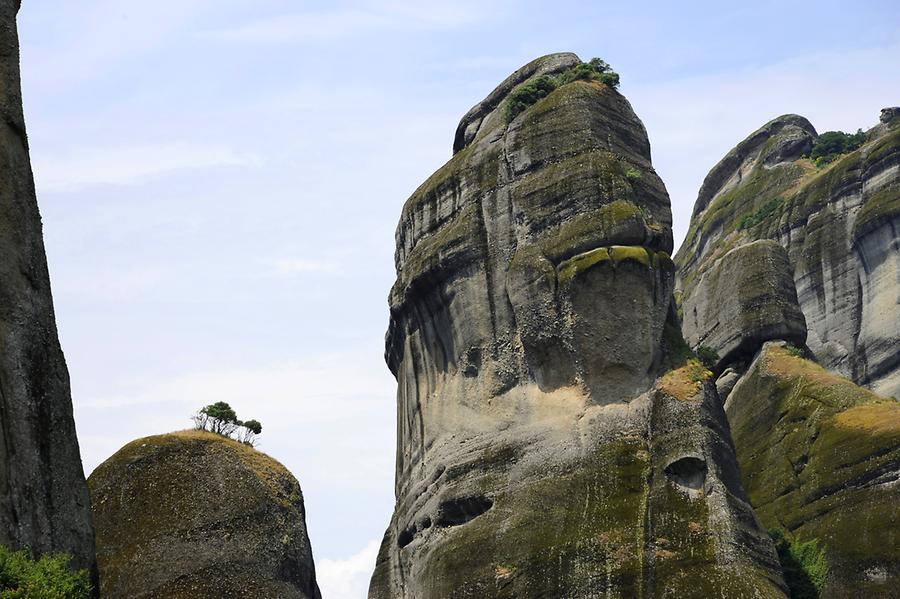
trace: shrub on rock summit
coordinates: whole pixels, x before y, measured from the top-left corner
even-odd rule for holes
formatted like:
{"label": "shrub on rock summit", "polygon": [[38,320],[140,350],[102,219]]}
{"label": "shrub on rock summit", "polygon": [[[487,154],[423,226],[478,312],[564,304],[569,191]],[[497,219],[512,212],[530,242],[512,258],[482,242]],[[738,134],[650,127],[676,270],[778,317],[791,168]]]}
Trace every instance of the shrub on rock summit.
{"label": "shrub on rock summit", "polygon": [[567,70],[556,77],[540,76],[517,87],[510,93],[506,106],[506,121],[510,122],[523,111],[561,86],[578,80],[597,81],[614,88],[618,87],[620,79],[618,73],[614,72],[606,62],[598,58],[593,58],[589,62],[581,63]]}

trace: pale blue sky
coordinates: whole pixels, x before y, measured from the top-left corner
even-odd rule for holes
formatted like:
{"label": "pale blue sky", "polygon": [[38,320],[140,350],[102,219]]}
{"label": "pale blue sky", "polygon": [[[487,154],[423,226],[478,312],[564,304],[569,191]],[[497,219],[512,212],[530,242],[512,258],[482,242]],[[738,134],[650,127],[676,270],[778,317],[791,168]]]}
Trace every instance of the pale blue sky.
{"label": "pale blue sky", "polygon": [[287,465],[300,480],[306,496],[309,529],[326,599],[362,598],[380,536],[393,506],[394,383],[382,360],[387,292],[393,280],[393,234],[402,204],[418,184],[449,157],[458,118],[514,69],[542,53],[574,50],[584,59],[600,55],[622,75],[621,88],[649,129],[654,161],[672,196],[677,241],[684,235],[697,188],[708,170],[727,150],[768,119],[789,111],[806,115],[820,131],[874,126],[883,106],[900,104],[900,6],[895,2],[472,2],[306,2],[281,0],[25,1],[20,16],[25,106],[60,332],[71,373],[77,425],[87,473],[132,438],[188,427],[193,409],[221,398],[264,425],[261,448]]}

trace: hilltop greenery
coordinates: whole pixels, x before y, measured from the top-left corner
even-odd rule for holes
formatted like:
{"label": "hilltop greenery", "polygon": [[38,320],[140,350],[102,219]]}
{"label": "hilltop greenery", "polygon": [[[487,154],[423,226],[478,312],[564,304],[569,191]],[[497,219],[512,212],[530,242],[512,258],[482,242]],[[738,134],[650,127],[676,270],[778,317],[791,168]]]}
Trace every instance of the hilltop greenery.
{"label": "hilltop greenery", "polygon": [[618,87],[620,79],[618,73],[614,72],[606,62],[599,58],[593,58],[588,62],[579,64],[554,77],[543,75],[516,87],[510,94],[506,104],[506,121],[510,122],[523,111],[559,87],[577,80],[598,81],[614,88]]}
{"label": "hilltop greenery", "polygon": [[196,430],[205,430],[219,435],[237,440],[250,446],[254,446],[256,442],[256,436],[262,433],[262,424],[256,420],[243,421],[237,418],[236,413],[227,402],[217,402],[202,408],[192,417]]}
{"label": "hilltop greenery", "polygon": [[840,131],[830,131],[820,134],[813,145],[808,156],[816,165],[821,167],[833,161],[842,155],[853,151],[859,148],[866,140],[866,134],[860,128],[855,134],[851,134]]}
{"label": "hilltop greenery", "polygon": [[92,587],[87,570],[72,571],[70,567],[71,557],[65,554],[45,555],[37,560],[33,560],[28,550],[13,551],[0,544],[0,599],[92,599]]}

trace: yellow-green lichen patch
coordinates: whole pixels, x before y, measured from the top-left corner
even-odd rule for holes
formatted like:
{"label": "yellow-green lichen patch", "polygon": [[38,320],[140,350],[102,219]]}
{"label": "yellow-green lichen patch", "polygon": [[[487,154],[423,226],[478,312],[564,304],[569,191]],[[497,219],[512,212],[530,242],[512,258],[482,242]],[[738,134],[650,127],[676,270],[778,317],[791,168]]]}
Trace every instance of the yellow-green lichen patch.
{"label": "yellow-green lichen patch", "polygon": [[683,366],[667,373],[661,378],[657,387],[660,391],[669,396],[682,401],[687,401],[695,398],[699,393],[704,382],[712,378],[713,373],[697,359],[691,359]]}
{"label": "yellow-green lichen patch", "polygon": [[839,428],[864,432],[873,435],[900,436],[900,405],[895,401],[888,400],[854,407],[838,414],[835,418],[835,426]]}
{"label": "yellow-green lichen patch", "polygon": [[648,237],[648,220],[637,206],[624,200],[618,200],[602,206],[595,210],[583,212],[563,222],[557,229],[540,237],[537,242],[544,254],[555,262],[595,247],[617,244],[643,244]]}
{"label": "yellow-green lichen patch", "polygon": [[614,263],[619,263],[627,261],[635,262],[649,268],[651,265],[650,253],[644,247],[638,246],[613,246],[609,248],[609,255]]}
{"label": "yellow-green lichen patch", "polygon": [[609,248],[602,247],[578,255],[560,264],[557,269],[559,283],[564,284],[569,282],[579,274],[599,264],[608,262],[611,260]]}

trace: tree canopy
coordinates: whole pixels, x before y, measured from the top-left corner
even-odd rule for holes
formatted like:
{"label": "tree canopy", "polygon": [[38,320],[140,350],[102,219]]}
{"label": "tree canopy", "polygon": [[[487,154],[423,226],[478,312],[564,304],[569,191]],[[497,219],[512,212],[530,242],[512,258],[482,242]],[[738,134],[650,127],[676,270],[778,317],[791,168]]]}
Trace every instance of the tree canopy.
{"label": "tree canopy", "polygon": [[228,403],[220,401],[202,408],[192,417],[196,430],[204,430],[230,438],[234,439],[251,446],[255,445],[257,435],[262,433],[262,424],[256,420],[241,421]]}

